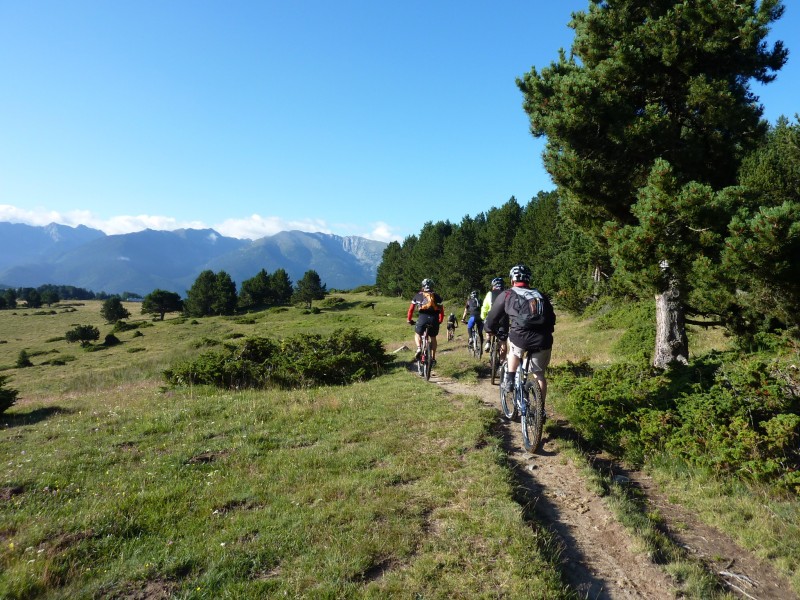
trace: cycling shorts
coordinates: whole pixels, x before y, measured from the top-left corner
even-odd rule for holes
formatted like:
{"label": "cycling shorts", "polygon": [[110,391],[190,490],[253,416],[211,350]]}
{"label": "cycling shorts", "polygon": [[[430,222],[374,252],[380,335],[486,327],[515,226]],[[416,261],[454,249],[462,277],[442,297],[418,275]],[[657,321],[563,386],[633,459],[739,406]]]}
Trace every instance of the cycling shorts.
{"label": "cycling shorts", "polygon": [[427,326],[429,336],[434,337],[438,336],[439,330],[438,314],[423,313],[419,313],[415,328],[415,332],[421,336]]}
{"label": "cycling shorts", "polygon": [[[531,373],[539,374],[543,374],[549,364],[551,357],[552,349],[548,349],[530,352],[531,359],[530,370]],[[519,358],[522,359],[526,350],[517,346],[509,340],[508,343],[508,351],[510,352]]]}

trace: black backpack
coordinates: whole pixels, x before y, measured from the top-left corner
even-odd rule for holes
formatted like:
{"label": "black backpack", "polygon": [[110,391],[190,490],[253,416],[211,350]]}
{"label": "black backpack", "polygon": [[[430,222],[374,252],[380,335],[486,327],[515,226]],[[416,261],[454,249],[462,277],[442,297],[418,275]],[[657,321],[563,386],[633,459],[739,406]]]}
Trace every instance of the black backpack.
{"label": "black backpack", "polygon": [[544,298],[538,290],[527,288],[514,287],[510,289],[515,293],[512,300],[513,313],[513,320],[515,328],[523,330],[532,330],[546,323],[546,307]]}

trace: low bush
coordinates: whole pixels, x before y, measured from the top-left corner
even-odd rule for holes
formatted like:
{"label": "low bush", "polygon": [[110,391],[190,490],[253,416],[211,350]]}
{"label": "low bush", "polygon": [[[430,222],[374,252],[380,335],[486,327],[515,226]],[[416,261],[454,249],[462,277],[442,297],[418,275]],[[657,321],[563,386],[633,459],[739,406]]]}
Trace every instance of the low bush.
{"label": "low bush", "polygon": [[344,298],[336,296],[327,297],[319,303],[320,307],[329,309],[333,309],[340,308],[347,304]]}
{"label": "low bush", "polygon": [[122,342],[112,333],[110,333],[105,336],[103,344],[104,346],[109,347],[118,345]]}
{"label": "low bush", "polygon": [[0,375],[0,414],[4,413],[9,408],[15,404],[18,395],[18,391],[5,386],[5,383],[8,378],[5,376]]}
{"label": "low bush", "polygon": [[32,367],[33,363],[31,362],[30,357],[27,351],[23,349],[19,353],[15,364],[16,368],[21,368]]}
{"label": "low bush", "polygon": [[112,329],[113,333],[123,332],[131,330],[136,330],[140,327],[141,323],[130,323],[123,320],[118,320],[114,325]]}
{"label": "low bush", "polygon": [[597,370],[552,369],[552,384],[566,394],[563,409],[573,425],[591,444],[612,452],[636,464],[641,464],[651,457],[663,452],[721,475],[768,483],[800,494],[800,376],[791,359],[760,359],[751,355],[713,353],[687,366],[679,366],[667,371],[656,370],[644,361],[618,364]]}
{"label": "low bush", "polygon": [[226,388],[253,388],[276,387],[284,389],[322,385],[341,385],[372,378],[380,374],[391,359],[385,352],[378,339],[351,328],[335,330],[328,338],[317,334],[293,336],[282,340],[260,337],[247,338],[241,344],[218,351],[207,352],[194,360],[177,365],[164,372],[167,382],[177,385],[208,384]]}

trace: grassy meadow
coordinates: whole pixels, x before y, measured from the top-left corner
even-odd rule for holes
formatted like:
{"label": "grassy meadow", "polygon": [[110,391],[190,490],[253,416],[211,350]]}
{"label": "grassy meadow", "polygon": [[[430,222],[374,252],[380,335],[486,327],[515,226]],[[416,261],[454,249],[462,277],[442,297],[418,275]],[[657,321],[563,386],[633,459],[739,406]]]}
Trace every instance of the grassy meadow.
{"label": "grassy meadow", "polygon": [[[0,375],[8,376],[7,386],[19,391],[18,403],[0,417],[0,460],[6,465],[0,486],[0,598],[253,598],[276,597],[351,598],[577,598],[559,573],[556,543],[515,500],[515,480],[500,443],[497,412],[471,396],[451,396],[408,371],[414,332],[405,322],[406,300],[337,292],[345,302],[315,314],[293,306],[233,317],[187,319],[170,314],[162,323],[141,315],[137,303],[126,303],[137,329],[116,333],[122,344],[105,348],[99,345],[113,327],[100,317],[101,302],[92,301],[37,310],[0,311]],[[381,339],[394,360],[382,377],[355,385],[284,391],[223,390],[205,387],[169,388],[161,375],[170,365],[245,336],[287,337],[300,332],[327,334],[342,327],[355,327]],[[663,464],[657,472],[675,500],[688,503],[756,551],[769,556],[787,576],[796,575],[800,549],[796,504],[754,497],[749,490],[718,489],[698,474],[676,473],[674,465]],[[560,312],[552,364],[586,361],[598,366],[614,362],[613,347],[623,330],[592,328],[589,323]],[[465,353],[466,327],[461,326],[455,343],[462,351],[439,353],[437,373],[469,384],[479,378],[478,364]],[[65,341],[64,333],[79,323],[98,326],[101,338],[90,351]],[[693,338],[698,354],[727,343],[719,334],[702,333]],[[33,367],[14,367],[21,349],[29,354]],[[558,408],[560,393],[555,384],[547,400]],[[460,303],[446,302],[446,311],[460,313]],[[769,510],[782,518],[760,518]]]}
{"label": "grassy meadow", "polygon": [[[98,325],[102,339],[112,328],[100,318],[100,301],[42,311],[0,311],[0,371],[20,393],[17,404],[0,417],[0,455],[6,468],[0,487],[0,598],[126,598],[401,597],[570,597],[556,568],[552,540],[534,524],[525,521],[521,507],[514,500],[514,483],[493,428],[498,415],[470,397],[451,398],[406,370],[411,351],[399,352],[384,377],[352,386],[285,391],[235,391],[206,388],[167,389],[160,374],[169,364],[244,335],[286,336],[301,331],[324,333],[345,325],[357,326],[383,339],[389,352],[411,342],[411,328],[405,324],[405,300],[379,299],[374,309],[361,307],[368,297],[343,295],[347,301],[340,309],[311,314],[297,308],[230,318],[148,320],[140,317],[136,303],[126,306],[145,327],[116,334],[122,344],[90,352],[60,338],[77,323]],[[465,351],[462,357],[440,355],[453,373],[468,378],[471,367]],[[22,348],[30,355],[33,367],[13,368]]]}

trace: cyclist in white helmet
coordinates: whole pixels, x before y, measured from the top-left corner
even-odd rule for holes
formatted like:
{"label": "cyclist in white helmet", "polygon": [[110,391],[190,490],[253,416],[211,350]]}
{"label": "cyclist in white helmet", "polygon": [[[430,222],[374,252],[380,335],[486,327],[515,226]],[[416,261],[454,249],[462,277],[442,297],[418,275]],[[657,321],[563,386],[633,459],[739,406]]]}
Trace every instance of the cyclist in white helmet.
{"label": "cyclist in white helmet", "polygon": [[553,332],[556,318],[552,305],[547,297],[540,293],[542,306],[541,315],[536,318],[534,323],[524,317],[519,308],[519,294],[514,288],[530,288],[531,272],[527,266],[519,264],[511,268],[510,273],[512,288],[504,291],[493,305],[487,316],[485,324],[487,331],[496,332],[503,317],[507,315],[510,319],[508,356],[506,378],[502,384],[508,392],[513,389],[516,372],[525,351],[532,353],[531,373],[538,379],[543,398],[546,394],[547,383],[544,374],[550,360],[553,341]]}
{"label": "cyclist in white helmet", "polygon": [[415,360],[419,360],[421,353],[421,335],[426,327],[430,338],[431,360],[431,366],[435,365],[436,359],[437,337],[440,325],[444,319],[444,312],[443,301],[440,295],[433,290],[434,282],[430,279],[426,278],[421,281],[421,289],[412,299],[407,314],[407,322],[412,325],[415,308],[419,312],[415,327],[415,335],[416,349]]}

